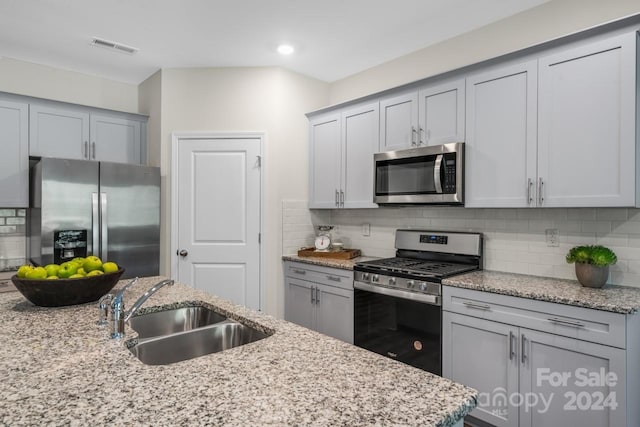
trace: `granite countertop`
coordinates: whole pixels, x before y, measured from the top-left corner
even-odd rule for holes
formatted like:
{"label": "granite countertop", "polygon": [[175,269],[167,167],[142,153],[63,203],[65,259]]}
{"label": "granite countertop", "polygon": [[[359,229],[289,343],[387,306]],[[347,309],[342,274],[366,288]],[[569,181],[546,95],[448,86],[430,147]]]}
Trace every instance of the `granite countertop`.
{"label": "granite countertop", "polygon": [[587,288],[580,285],[577,281],[489,271],[483,270],[452,277],[443,280],[442,284],[457,287],[545,301],[625,314],[637,313],[640,309],[640,288],[623,286],[607,285],[600,289]]}
{"label": "granite countertop", "polygon": [[317,257],[301,257],[297,255],[283,255],[282,258],[285,261],[291,261],[304,263],[347,270],[353,270],[354,266],[357,262],[362,262],[377,259],[376,257],[372,257],[362,256],[347,260]]}
{"label": "granite countertop", "polygon": [[[180,284],[161,289],[145,303],[146,310],[183,301],[197,301],[273,335],[251,344],[175,364],[160,366],[146,366],[125,349],[125,342],[137,335],[127,327],[127,337],[122,341],[109,339],[109,328],[96,326],[97,310],[94,304],[55,308],[36,307],[17,293],[0,294],[0,384],[0,425],[203,425],[395,425],[452,426],[476,406],[477,392],[467,387],[293,324],[240,306]],[[128,307],[160,277],[142,279],[125,294],[125,302]]]}

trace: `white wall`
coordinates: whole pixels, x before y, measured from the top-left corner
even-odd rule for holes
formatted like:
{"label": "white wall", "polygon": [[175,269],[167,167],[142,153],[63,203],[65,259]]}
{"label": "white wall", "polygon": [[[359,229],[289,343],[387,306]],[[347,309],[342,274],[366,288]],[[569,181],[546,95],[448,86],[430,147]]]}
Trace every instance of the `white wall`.
{"label": "white wall", "polygon": [[[307,142],[308,122],[304,114],[328,103],[328,87],[326,83],[278,68],[206,68],[202,69],[163,69],[161,75],[161,128],[160,153],[163,182],[162,200],[161,271],[169,275],[170,255],[168,251],[170,231],[170,205],[171,132],[214,131],[218,132],[251,131],[266,132],[267,137],[265,158],[266,178],[266,226],[263,243],[266,247],[266,312],[282,317],[284,296],[281,254],[281,200],[289,198],[306,199],[308,189]],[[150,155],[153,151],[157,148],[150,148]]]}
{"label": "white wall", "polygon": [[73,103],[89,106],[128,112],[138,113],[138,86],[76,72],[3,57],[0,61],[0,91]]}
{"label": "white wall", "polygon": [[583,29],[633,14],[640,13],[640,0],[553,0],[537,7],[489,25],[388,62],[335,82],[330,85],[330,105],[363,96],[439,74],[518,50]]}
{"label": "white wall", "polygon": [[[343,241],[346,247],[363,249],[363,255],[382,257],[394,256],[395,229],[403,228],[483,232],[485,236],[485,269],[558,278],[575,279],[574,267],[565,262],[565,257],[569,249],[575,245],[600,244],[610,247],[618,256],[618,263],[611,267],[610,284],[640,287],[640,209],[613,208],[601,209],[588,208],[580,209],[473,209],[458,207],[409,207],[371,209],[313,210],[305,214],[301,208],[306,202],[285,201],[283,213],[283,242],[288,242],[286,255],[294,253],[297,247],[313,242],[313,225],[329,223],[336,226],[334,237]],[[548,247],[545,240],[545,229],[557,229],[559,233],[559,247]],[[362,236],[362,226],[365,222],[370,224],[370,236]]]}
{"label": "white wall", "polygon": [[140,114],[144,114],[149,116],[147,124],[147,164],[153,166],[161,166],[161,149],[162,127],[162,104],[161,106],[162,94],[161,86],[162,82],[162,71],[159,70],[139,85],[138,107]]}

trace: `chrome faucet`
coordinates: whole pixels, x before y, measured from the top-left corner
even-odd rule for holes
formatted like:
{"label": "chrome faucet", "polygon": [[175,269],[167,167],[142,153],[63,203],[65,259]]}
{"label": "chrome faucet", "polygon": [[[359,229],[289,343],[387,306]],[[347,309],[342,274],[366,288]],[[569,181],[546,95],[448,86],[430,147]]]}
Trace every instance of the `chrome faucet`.
{"label": "chrome faucet", "polygon": [[122,338],[124,335],[124,325],[137,311],[146,301],[150,297],[163,287],[167,285],[173,285],[174,281],[169,279],[167,280],[163,280],[157,283],[142,295],[133,305],[129,311],[125,312],[124,302],[122,300],[122,295],[126,287],[128,287],[132,283],[127,284],[114,299],[112,303],[112,329],[111,338]]}

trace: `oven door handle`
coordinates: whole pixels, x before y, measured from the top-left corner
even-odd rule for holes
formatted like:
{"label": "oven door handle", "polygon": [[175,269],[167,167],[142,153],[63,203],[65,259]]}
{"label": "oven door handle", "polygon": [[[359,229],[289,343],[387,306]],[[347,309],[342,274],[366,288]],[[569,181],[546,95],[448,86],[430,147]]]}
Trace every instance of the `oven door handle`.
{"label": "oven door handle", "polygon": [[354,281],[354,288],[356,289],[403,299],[426,303],[441,306],[440,297],[436,295],[424,294],[404,291],[404,290],[388,288],[380,286],[371,285],[366,283]]}

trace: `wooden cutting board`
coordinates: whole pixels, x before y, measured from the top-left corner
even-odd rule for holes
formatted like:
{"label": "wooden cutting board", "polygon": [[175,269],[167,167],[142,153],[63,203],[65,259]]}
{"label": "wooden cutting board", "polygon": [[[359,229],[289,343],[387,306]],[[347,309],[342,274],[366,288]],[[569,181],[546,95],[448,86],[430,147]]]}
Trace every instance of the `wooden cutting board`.
{"label": "wooden cutting board", "polygon": [[362,255],[360,249],[346,249],[326,251],[318,251],[313,247],[298,249],[298,256],[303,257],[316,257],[338,259],[351,259]]}

